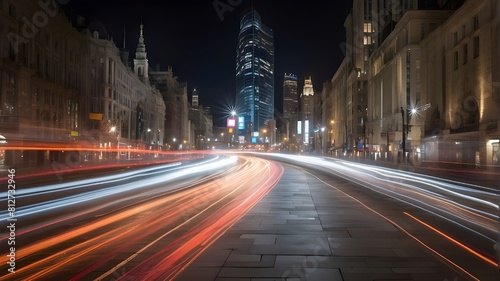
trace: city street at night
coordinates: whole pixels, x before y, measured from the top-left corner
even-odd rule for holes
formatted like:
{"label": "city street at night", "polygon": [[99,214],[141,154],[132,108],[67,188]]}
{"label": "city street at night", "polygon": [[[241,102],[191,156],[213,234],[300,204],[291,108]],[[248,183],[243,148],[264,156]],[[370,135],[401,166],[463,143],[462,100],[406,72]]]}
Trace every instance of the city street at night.
{"label": "city street at night", "polygon": [[[211,154],[197,160],[165,164],[107,173],[95,178],[72,179],[66,182],[19,188],[16,198],[16,272],[2,276],[0,280],[186,280],[356,280],[388,279],[411,280],[494,280],[498,274],[498,260],[493,245],[498,242],[498,189],[476,186],[399,170],[322,157],[256,153],[229,153],[224,155]],[[3,256],[1,270],[7,271],[8,257]]]}
{"label": "city street at night", "polygon": [[484,281],[500,281],[500,0],[345,0],[341,1],[227,0],[195,1],[123,0],[0,0],[0,281]]}

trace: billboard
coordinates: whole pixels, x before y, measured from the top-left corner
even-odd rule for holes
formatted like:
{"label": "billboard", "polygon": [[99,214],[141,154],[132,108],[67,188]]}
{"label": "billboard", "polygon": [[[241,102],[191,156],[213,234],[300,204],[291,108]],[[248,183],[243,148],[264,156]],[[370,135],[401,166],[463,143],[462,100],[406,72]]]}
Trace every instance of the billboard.
{"label": "billboard", "polygon": [[240,130],[244,130],[245,128],[245,120],[244,116],[239,116],[238,119],[238,129]]}
{"label": "billboard", "polygon": [[227,126],[228,128],[232,128],[236,127],[236,119],[234,118],[227,118]]}

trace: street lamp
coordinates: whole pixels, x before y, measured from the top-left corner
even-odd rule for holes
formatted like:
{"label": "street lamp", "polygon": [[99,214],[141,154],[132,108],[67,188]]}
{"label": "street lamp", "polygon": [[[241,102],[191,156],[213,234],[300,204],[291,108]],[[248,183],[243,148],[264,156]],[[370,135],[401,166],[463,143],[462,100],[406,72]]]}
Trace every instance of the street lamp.
{"label": "street lamp", "polygon": [[[120,156],[119,149],[119,133],[117,136],[117,153],[116,158],[118,161]],[[114,134],[118,131],[117,130],[116,126],[112,126],[112,128],[111,126],[109,132],[110,134]],[[111,146],[111,143],[110,144]]]}

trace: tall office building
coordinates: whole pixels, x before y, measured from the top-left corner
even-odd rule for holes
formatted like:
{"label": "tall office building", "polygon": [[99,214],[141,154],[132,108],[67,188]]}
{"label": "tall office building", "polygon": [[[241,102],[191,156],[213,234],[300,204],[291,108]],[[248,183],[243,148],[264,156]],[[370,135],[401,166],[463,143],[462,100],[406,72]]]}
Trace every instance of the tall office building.
{"label": "tall office building", "polygon": [[298,109],[297,81],[297,76],[294,74],[284,74],[283,91],[283,115],[286,122],[286,137],[290,139],[293,135],[297,133]]}
{"label": "tall office building", "polygon": [[243,16],[240,22],[236,60],[236,86],[238,113],[239,117],[245,117],[245,131],[250,133],[259,132],[262,126],[269,120],[274,119],[274,58],[273,31],[261,22],[261,18],[257,11],[252,9]]}

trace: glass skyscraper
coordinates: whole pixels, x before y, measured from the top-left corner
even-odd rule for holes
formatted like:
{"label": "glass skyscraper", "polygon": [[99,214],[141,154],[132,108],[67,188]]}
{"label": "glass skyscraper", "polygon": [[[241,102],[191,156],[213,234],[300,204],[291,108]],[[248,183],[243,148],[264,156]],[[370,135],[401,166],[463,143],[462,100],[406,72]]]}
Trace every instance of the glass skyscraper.
{"label": "glass skyscraper", "polygon": [[255,132],[260,132],[261,127],[269,120],[274,119],[274,54],[273,31],[261,22],[261,18],[257,11],[252,9],[243,16],[240,22],[240,30],[238,38],[237,54],[236,59],[236,86],[238,115],[245,117],[245,130],[250,133]]}

